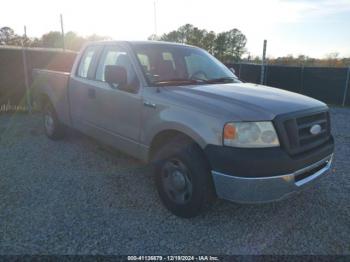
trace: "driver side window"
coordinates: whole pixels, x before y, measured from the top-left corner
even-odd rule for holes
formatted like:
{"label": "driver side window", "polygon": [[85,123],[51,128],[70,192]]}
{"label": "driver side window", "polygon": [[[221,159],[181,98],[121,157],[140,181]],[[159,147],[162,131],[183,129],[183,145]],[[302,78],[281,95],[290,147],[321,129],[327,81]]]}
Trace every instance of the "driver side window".
{"label": "driver side window", "polygon": [[107,46],[103,52],[96,72],[96,80],[105,82],[105,69],[107,65],[116,65],[121,66],[125,68],[127,73],[127,84],[129,85],[133,85],[137,84],[137,79],[136,74],[127,51],[120,47],[116,46]]}

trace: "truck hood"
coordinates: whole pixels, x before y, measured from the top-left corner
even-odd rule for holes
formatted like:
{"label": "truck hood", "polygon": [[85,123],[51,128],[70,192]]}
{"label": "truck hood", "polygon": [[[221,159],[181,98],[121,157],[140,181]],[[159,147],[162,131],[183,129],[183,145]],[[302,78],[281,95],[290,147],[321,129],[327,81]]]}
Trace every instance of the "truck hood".
{"label": "truck hood", "polygon": [[178,94],[177,101],[182,101],[190,105],[196,109],[222,115],[226,114],[233,120],[257,121],[258,120],[271,120],[276,116],[282,114],[305,110],[318,107],[328,108],[325,104],[315,99],[302,95],[276,88],[261,85],[246,83],[231,83],[229,84],[219,84],[177,87],[168,87],[167,89],[174,94]]}

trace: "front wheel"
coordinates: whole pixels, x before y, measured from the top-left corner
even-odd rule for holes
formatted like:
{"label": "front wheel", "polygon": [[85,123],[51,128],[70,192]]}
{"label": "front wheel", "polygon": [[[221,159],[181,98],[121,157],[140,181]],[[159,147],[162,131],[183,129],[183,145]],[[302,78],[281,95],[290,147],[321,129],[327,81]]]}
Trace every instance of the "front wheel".
{"label": "front wheel", "polygon": [[53,107],[51,103],[48,102],[44,107],[43,118],[45,133],[47,137],[53,140],[57,140],[62,138],[64,135],[63,125],[61,124]]}
{"label": "front wheel", "polygon": [[156,154],[155,161],[156,183],[159,195],[166,208],[176,215],[180,217],[188,218],[196,216],[202,212],[207,207],[208,207],[215,198],[209,165],[204,155],[199,146],[190,141],[176,139],[166,145]]}

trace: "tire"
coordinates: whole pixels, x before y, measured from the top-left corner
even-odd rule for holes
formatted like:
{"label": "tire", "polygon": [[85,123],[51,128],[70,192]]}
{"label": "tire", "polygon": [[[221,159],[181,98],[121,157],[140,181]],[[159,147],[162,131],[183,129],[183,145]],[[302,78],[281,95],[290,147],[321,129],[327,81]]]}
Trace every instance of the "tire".
{"label": "tire", "polygon": [[200,147],[188,139],[178,138],[168,143],[157,152],[154,159],[155,169],[155,180],[158,192],[161,200],[167,209],[177,216],[184,218],[190,218],[198,215],[207,208],[208,208],[215,198],[215,192],[213,184],[209,165]]}
{"label": "tire", "polygon": [[64,128],[62,124],[61,124],[53,107],[51,103],[49,102],[48,101],[44,107],[43,116],[43,122],[46,136],[51,139],[54,140],[58,140],[63,138],[64,136]]}

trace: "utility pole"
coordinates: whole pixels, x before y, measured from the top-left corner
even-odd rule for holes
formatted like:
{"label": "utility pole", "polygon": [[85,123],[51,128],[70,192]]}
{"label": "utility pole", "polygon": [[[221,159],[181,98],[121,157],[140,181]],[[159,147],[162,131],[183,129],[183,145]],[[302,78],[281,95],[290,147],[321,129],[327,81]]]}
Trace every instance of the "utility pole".
{"label": "utility pole", "polygon": [[265,67],[266,51],[267,44],[267,40],[264,40],[263,49],[263,53],[261,67],[261,75],[260,84],[263,84],[264,83]]}
{"label": "utility pole", "polygon": [[156,1],[154,1],[154,39],[153,39],[154,41],[157,35],[157,22],[156,7]]}
{"label": "utility pole", "polygon": [[64,52],[65,50],[65,46],[64,33],[63,18],[62,14],[60,14],[61,31],[62,35],[62,46]]}

